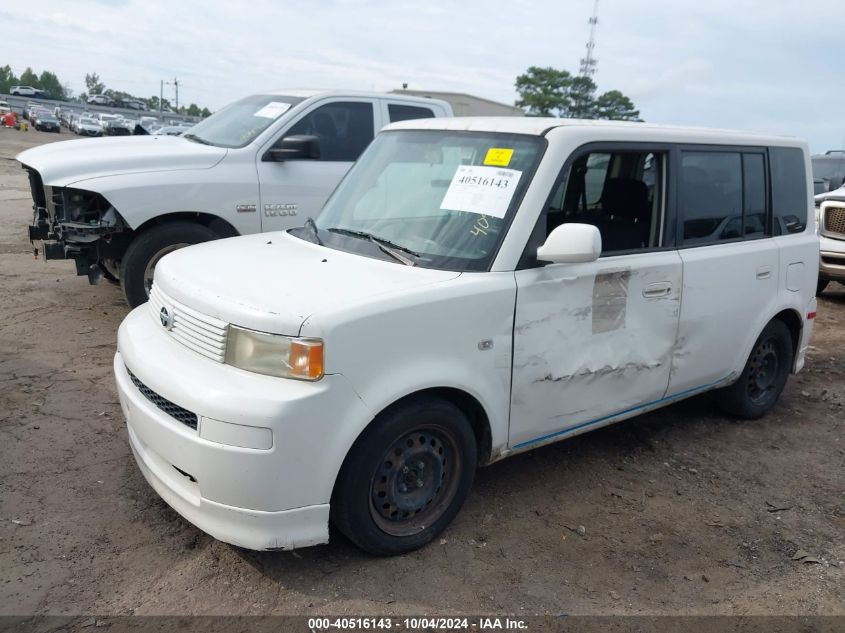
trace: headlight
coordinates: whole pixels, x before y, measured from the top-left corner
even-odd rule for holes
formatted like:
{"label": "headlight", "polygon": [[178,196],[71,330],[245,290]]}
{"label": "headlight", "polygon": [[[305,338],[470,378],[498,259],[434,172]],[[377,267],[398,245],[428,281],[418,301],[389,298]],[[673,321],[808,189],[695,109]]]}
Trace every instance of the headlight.
{"label": "headlight", "polygon": [[324,346],[322,339],[291,337],[260,332],[230,325],[227,338],[225,358],[225,363],[245,370],[267,375],[313,381],[319,380],[323,375]]}

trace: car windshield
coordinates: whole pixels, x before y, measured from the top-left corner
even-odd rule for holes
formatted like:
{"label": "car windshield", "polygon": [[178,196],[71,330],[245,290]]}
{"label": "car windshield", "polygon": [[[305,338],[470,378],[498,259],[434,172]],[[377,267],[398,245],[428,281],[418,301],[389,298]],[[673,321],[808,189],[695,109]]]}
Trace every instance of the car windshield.
{"label": "car windshield", "polygon": [[229,105],[197,124],[185,138],[211,145],[230,148],[237,148],[246,146],[292,106],[302,102],[305,98],[280,95],[252,95]]}
{"label": "car windshield", "polygon": [[461,271],[488,270],[514,212],[545,149],[545,139],[534,136],[442,130],[401,130],[382,133],[356,163],[328,201],[315,223],[294,231],[295,235],[341,250],[428,268]]}
{"label": "car windshield", "polygon": [[96,123],[93,119],[85,117],[80,119],[80,123],[83,124],[87,124],[91,125]]}

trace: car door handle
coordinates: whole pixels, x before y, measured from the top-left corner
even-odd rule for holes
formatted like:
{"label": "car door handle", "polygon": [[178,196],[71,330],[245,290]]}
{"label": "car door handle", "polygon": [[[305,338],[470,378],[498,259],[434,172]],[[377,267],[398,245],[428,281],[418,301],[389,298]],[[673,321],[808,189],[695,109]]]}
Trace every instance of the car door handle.
{"label": "car door handle", "polygon": [[772,275],[772,266],[764,266],[759,268],[758,267],[756,274],[756,278],[759,280],[769,279]]}
{"label": "car door handle", "polygon": [[653,283],[645,287],[642,292],[643,297],[648,298],[657,298],[666,296],[670,294],[672,289],[672,286],[670,282],[656,282],[658,283]]}

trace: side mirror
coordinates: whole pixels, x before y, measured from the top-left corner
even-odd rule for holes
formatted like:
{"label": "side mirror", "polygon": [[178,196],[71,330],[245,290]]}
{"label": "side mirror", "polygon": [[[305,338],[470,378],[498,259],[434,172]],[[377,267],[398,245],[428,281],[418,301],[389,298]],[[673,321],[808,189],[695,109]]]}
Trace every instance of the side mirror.
{"label": "side mirror", "polygon": [[536,251],[538,260],[555,263],[579,263],[596,261],[601,253],[601,236],[598,228],[590,224],[568,223],[556,227],[547,238],[546,242]]}
{"label": "side mirror", "polygon": [[293,135],[282,138],[270,149],[265,153],[262,160],[266,162],[280,162],[293,159],[320,159],[320,145],[318,137],[310,135]]}

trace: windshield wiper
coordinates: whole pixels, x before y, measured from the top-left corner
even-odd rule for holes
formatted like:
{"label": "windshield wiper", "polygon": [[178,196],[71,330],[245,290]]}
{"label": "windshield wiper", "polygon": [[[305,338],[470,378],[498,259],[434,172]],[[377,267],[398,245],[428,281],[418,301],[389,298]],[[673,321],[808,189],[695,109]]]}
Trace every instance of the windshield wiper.
{"label": "windshield wiper", "polygon": [[367,232],[335,227],[326,229],[331,232],[367,240],[373,243],[382,251],[405,265],[412,266],[416,265],[414,261],[402,255],[399,251],[406,253],[414,257],[419,258],[420,254],[406,247],[394,243],[383,238],[377,237]]}
{"label": "windshield wiper", "polygon": [[182,137],[206,145],[212,145],[214,144],[195,135],[190,133],[182,134]]}
{"label": "windshield wiper", "polygon": [[310,230],[315,239],[317,244],[322,246],[323,242],[319,236],[319,231],[313,218],[309,217],[305,222],[304,227]]}

